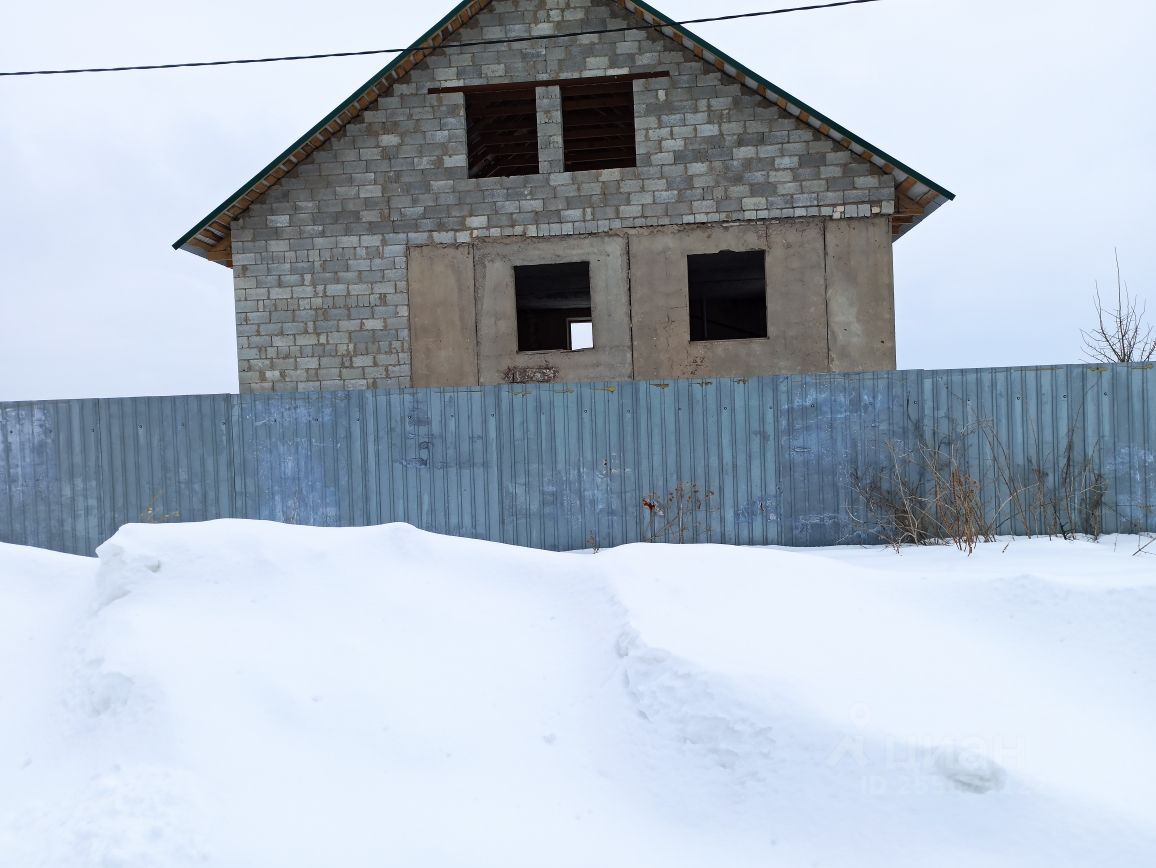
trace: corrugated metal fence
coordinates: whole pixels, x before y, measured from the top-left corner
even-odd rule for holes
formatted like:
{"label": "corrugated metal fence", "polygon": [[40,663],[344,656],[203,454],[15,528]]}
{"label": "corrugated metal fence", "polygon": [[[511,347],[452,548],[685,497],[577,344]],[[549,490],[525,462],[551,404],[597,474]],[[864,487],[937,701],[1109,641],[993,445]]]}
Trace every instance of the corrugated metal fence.
{"label": "corrugated metal fence", "polygon": [[[823,546],[871,539],[881,517],[863,506],[870,480],[885,484],[913,450],[955,456],[979,482],[980,494],[1004,533],[1040,530],[1071,515],[1096,513],[1107,532],[1156,530],[1156,379],[1151,364],[808,375],[758,378],[443,389],[87,400],[0,405],[0,541],[87,554],[124,523],[243,517],[328,526],[404,521],[437,532],[561,550],[648,540]],[[1042,495],[1067,492],[1065,515]]]}

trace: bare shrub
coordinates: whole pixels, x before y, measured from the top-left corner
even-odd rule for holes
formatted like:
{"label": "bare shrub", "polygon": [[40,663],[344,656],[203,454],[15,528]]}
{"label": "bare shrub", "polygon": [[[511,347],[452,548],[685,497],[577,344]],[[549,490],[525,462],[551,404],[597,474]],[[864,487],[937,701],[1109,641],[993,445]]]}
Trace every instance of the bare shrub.
{"label": "bare shrub", "polygon": [[[1107,491],[1106,477],[1095,467],[1090,457],[1077,458],[1070,437],[1057,473],[1053,479],[1044,468],[1030,463],[1028,471],[1031,475],[1030,485],[1026,490],[1031,492],[1039,533],[1071,539],[1081,533],[1097,539],[1101,534],[1103,525],[1103,509]],[[1027,530],[1030,536],[1032,525]]]}
{"label": "bare shrub", "polygon": [[913,448],[907,448],[893,440],[885,443],[889,461],[868,473],[852,472],[852,487],[864,504],[868,523],[873,525],[874,533],[897,550],[905,544],[922,545],[950,542],[970,554],[980,542],[991,542],[995,536],[995,530],[981,497],[980,484],[967,470],[959,458],[958,438],[931,441],[921,438]]}
{"label": "bare shrub", "polygon": [[1094,302],[1098,322],[1092,330],[1081,330],[1086,354],[1093,361],[1108,363],[1128,363],[1149,361],[1156,357],[1156,338],[1153,325],[1146,323],[1146,306],[1132,296],[1126,282],[1122,279],[1118,255],[1116,257],[1117,301],[1115,308],[1105,307],[1097,282]]}
{"label": "bare shrub", "polygon": [[586,540],[587,547],[591,552],[593,554],[598,554],[601,550],[601,548],[596,531],[590,530]]}
{"label": "bare shrub", "polygon": [[139,515],[139,522],[146,524],[171,523],[180,521],[180,512],[165,513],[157,509],[157,502],[163,496],[163,492],[157,492],[152,499],[150,503],[143,512]]}
{"label": "bare shrub", "polygon": [[[1081,533],[1097,539],[1102,531],[1108,480],[1097,466],[1094,454],[1081,455],[1076,445],[1076,423],[1069,429],[1060,454],[1048,453],[1017,464],[991,421],[982,421],[950,434],[926,434],[918,425],[913,446],[889,440],[884,444],[885,458],[873,469],[851,473],[851,485],[863,509],[851,519],[868,533],[891,546],[953,544],[970,555],[980,542],[991,542],[1001,533],[1055,536],[1072,539]],[[965,459],[969,442],[978,454],[972,465]]]}
{"label": "bare shrub", "polygon": [[991,462],[1005,499],[1008,523],[1028,537],[1039,535],[1072,539],[1080,533],[1098,540],[1103,528],[1103,513],[1107,492],[1107,478],[1099,469],[1097,462],[1099,443],[1094,443],[1087,454],[1081,454],[1076,442],[1084,407],[1082,406],[1064,436],[1062,449],[1058,454],[1053,450],[1033,458],[1029,457],[1023,467],[1016,467],[1008,447],[998,438],[994,424],[988,421],[977,426],[987,446]]}
{"label": "bare shrub", "polygon": [[713,511],[712,500],[715,496],[713,491],[702,492],[697,483],[691,482],[679,482],[675,488],[662,497],[651,493],[642,499],[642,508],[648,512],[649,534],[644,541],[648,542],[669,541],[669,537],[673,534],[674,542],[685,543],[696,513]]}

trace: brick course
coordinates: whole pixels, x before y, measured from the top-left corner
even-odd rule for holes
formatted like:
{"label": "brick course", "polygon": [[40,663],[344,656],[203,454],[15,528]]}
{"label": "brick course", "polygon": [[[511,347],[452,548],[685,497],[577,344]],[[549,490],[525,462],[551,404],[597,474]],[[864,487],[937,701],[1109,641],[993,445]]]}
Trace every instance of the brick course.
{"label": "brick course", "polygon": [[[407,246],[506,236],[558,236],[614,232],[638,227],[812,217],[851,218],[894,213],[894,179],[660,35],[642,30],[495,46],[463,47],[460,42],[638,25],[637,20],[608,0],[497,0],[372,106],[267,192],[231,227],[241,391],[289,391],[407,386],[410,382],[407,269]],[[562,169],[560,97],[556,86],[538,90],[539,136],[543,175],[469,179],[463,94],[428,94],[430,88],[666,71],[670,77],[634,81],[638,167],[566,173]]]}

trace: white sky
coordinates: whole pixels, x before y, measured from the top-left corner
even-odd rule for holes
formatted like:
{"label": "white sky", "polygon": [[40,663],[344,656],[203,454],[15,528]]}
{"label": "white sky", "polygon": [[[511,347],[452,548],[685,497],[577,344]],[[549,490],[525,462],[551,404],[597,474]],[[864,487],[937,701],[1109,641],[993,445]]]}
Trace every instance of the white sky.
{"label": "white sky", "polygon": [[[1156,318],[1156,183],[1151,165],[1156,134],[1156,4],[1142,0],[887,0],[862,6],[691,27],[720,48],[959,196],[895,245],[900,367],[950,367],[1081,362],[1080,329],[1090,318],[1093,283],[1114,281],[1113,248],[1117,248],[1130,287],[1148,299]],[[0,400],[237,391],[231,273],[169,245],[389,60],[379,57],[208,69],[0,80]],[[426,4],[277,1],[206,7],[121,0],[22,4],[8,7],[0,37],[2,70],[167,62],[392,47],[408,44],[450,9],[454,0]],[[794,5],[782,0],[655,0],[661,10],[681,19]]]}

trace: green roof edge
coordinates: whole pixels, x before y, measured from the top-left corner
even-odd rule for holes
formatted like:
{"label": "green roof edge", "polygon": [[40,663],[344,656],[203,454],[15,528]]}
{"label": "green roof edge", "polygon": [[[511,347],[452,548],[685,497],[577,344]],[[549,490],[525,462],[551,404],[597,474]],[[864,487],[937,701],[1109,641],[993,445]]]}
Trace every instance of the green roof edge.
{"label": "green roof edge", "polygon": [[178,250],[205,228],[244,193],[284,161],[296,150],[332,121],[371,86],[390,72],[424,43],[435,35],[455,17],[468,7],[473,0],[463,0],[407,48],[376,73],[320,121],[250,179],[193,228],[171,246]]}
{"label": "green roof edge", "polygon": [[[475,0],[463,0],[407,48],[365,82],[325,117],[275,158],[171,246],[178,250],[204,229],[244,193],[290,156],[296,150],[344,111],[371,86],[390,72],[470,5]],[[956,198],[955,194],[908,166],[795,97],[680,25],[670,22],[667,16],[643,0],[630,0],[637,6],[654,16],[667,22],[664,26],[669,26],[741,73],[774,92],[836,131],[951,201]]]}

